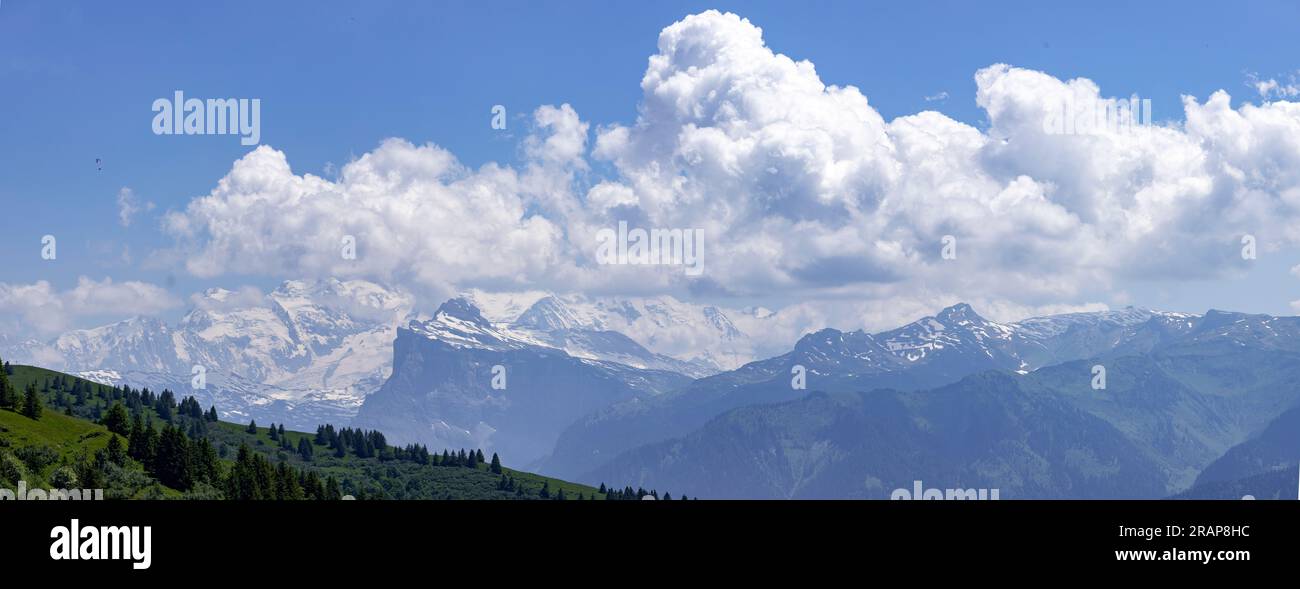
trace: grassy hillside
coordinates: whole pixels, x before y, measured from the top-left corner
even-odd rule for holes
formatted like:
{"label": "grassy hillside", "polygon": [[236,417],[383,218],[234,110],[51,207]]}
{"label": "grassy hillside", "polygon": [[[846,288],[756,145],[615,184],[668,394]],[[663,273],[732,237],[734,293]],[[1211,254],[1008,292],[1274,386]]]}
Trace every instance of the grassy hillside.
{"label": "grassy hillside", "polygon": [[[179,491],[165,487],[147,475],[143,467],[137,464],[115,469],[100,481],[86,481],[82,474],[93,467],[93,457],[107,447],[112,435],[107,428],[87,418],[68,415],[49,406],[57,394],[53,391],[42,392],[46,379],[60,373],[24,366],[11,366],[13,374],[8,375],[9,384],[18,396],[31,384],[36,384],[45,408],[40,419],[31,419],[15,410],[0,408],[0,486],[15,489],[19,480],[25,481],[28,488],[77,488],[88,482],[97,483],[94,488],[105,488],[105,497],[118,499],[141,498],[172,498],[182,496]],[[87,415],[95,410],[87,406],[82,415]],[[94,384],[84,380],[83,388]]]}
{"label": "grassy hillside", "polygon": [[[301,478],[309,474],[336,485],[340,493],[358,498],[419,499],[528,499],[555,498],[563,492],[565,499],[606,499],[596,488],[501,467],[501,474],[491,472],[490,464],[439,466],[442,449],[429,449],[434,459],[387,445],[374,451],[374,456],[362,457],[352,450],[336,457],[337,450],[319,442],[315,433],[289,431],[273,436],[270,427],[259,427],[251,434],[247,426],[187,415],[187,403],[177,404],[137,389],[109,387],[39,367],[12,366],[8,381],[20,400],[17,408],[0,409],[0,486],[13,489],[19,477],[31,488],[85,485],[88,481],[102,483],[109,498],[192,498],[221,499],[230,493],[223,487],[233,469],[241,447],[245,447],[277,468],[287,467]],[[107,459],[110,440],[115,436],[103,423],[113,404],[122,404],[134,422],[136,418],[156,429],[168,425],[185,434],[195,448],[205,439],[217,456],[216,478],[175,488],[161,483],[159,474],[165,467],[148,460],[125,459],[120,466]],[[21,396],[33,384],[45,409],[36,421],[20,413]],[[120,446],[128,446],[128,434],[117,435]],[[310,445],[309,458],[299,451],[302,444]]]}
{"label": "grassy hillside", "polygon": [[109,438],[107,429],[92,422],[55,413],[45,415],[39,420],[33,420],[12,411],[2,410],[0,416],[0,430],[6,446],[19,447],[43,445],[54,449],[60,457],[73,458],[84,450],[96,451],[101,450],[107,445]]}

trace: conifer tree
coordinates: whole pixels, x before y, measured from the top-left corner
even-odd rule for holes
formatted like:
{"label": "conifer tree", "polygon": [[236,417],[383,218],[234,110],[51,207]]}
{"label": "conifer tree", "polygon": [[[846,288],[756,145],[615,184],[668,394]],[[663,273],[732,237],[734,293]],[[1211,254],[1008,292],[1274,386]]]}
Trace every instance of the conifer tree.
{"label": "conifer tree", "polygon": [[305,494],[296,474],[293,471],[286,463],[281,462],[276,470],[275,482],[276,486],[276,500],[300,500],[305,498]]}
{"label": "conifer tree", "polygon": [[143,448],[144,440],[143,442],[144,428],[143,421],[140,413],[136,413],[133,418],[130,430],[127,437],[128,447],[128,455],[132,458],[140,460],[139,451]]}
{"label": "conifer tree", "polygon": [[155,463],[155,471],[160,481],[167,486],[181,490],[189,490],[193,485],[193,468],[191,451],[189,445],[189,441],[180,429],[170,424],[165,424],[159,439],[159,445]]}
{"label": "conifer tree", "polygon": [[265,486],[259,475],[259,466],[258,459],[246,444],[241,444],[235,463],[231,468],[225,482],[225,492],[227,498],[237,500],[253,500],[268,499]]}
{"label": "conifer tree", "polygon": [[6,371],[0,371],[0,408],[9,408],[14,407],[16,403],[15,394],[9,381],[8,376],[7,363],[6,366]]}
{"label": "conifer tree", "polygon": [[106,460],[118,466],[124,466],[127,459],[127,454],[120,437],[116,435],[112,435],[106,449]]}
{"label": "conifer tree", "polygon": [[109,431],[119,435],[125,436],[129,435],[130,428],[128,415],[125,409],[120,403],[114,402],[112,406],[104,418],[102,423]]}
{"label": "conifer tree", "polygon": [[172,405],[165,402],[160,398],[155,404],[154,408],[160,419],[166,422],[172,421],[173,414]]}
{"label": "conifer tree", "polygon": [[298,445],[297,451],[304,461],[310,462],[313,458],[314,450],[313,445],[305,438],[300,438]]}
{"label": "conifer tree", "polygon": [[205,438],[200,438],[189,443],[192,479],[196,482],[204,482],[212,484],[219,484],[219,459],[215,450],[209,441]]}
{"label": "conifer tree", "polygon": [[34,383],[29,383],[23,405],[22,414],[34,420],[40,420],[43,411],[43,407],[36,387]]}
{"label": "conifer tree", "polygon": [[144,423],[138,441],[132,441],[129,450],[132,457],[143,464],[147,470],[152,470],[157,450],[158,441],[159,437],[157,432],[154,428],[151,421]]}

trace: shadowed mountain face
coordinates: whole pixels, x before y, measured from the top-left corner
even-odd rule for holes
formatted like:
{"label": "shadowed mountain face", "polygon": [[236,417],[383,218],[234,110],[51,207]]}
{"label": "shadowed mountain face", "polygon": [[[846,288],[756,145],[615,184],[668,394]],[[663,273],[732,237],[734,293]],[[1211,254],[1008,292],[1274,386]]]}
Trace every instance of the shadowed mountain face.
{"label": "shadowed mountain face", "polygon": [[[980,317],[969,305],[959,304],[900,328],[876,334],[825,329],[802,337],[788,354],[748,364],[736,370],[698,380],[687,387],[645,403],[617,405],[580,421],[565,431],[545,469],[577,478],[627,449],[688,434],[727,410],[754,404],[786,401],[801,398],[808,391],[849,392],[888,388],[906,391],[938,387],[983,371],[1027,372],[1043,365],[1127,349],[1145,351],[1179,332],[1163,326],[1187,324],[1191,316],[1128,309],[1123,311],[1061,315],[1004,325]],[[792,388],[792,373],[799,366],[806,372],[806,391]]]}
{"label": "shadowed mountain face", "polygon": [[[1044,369],[1027,376],[1025,386],[1063,397],[1080,408],[1108,421],[1140,446],[1148,456],[1160,464],[1167,477],[1169,494],[1188,489],[1207,466],[1234,446],[1268,425],[1275,417],[1300,400],[1300,355],[1295,353],[1262,350],[1230,344],[1217,353],[1205,353],[1202,346],[1177,345],[1153,354],[1065,364]],[[1108,373],[1106,390],[1093,390],[1085,377],[1094,363],[1104,364]]]}
{"label": "shadowed mountain face", "polygon": [[911,489],[914,481],[921,480],[927,488],[999,489],[1001,498],[1150,498],[1163,496],[1164,483],[1154,462],[1108,423],[1056,397],[1023,391],[1013,376],[988,372],[933,391],[907,393],[883,390],[866,393],[813,394],[789,403],[748,407],[731,411],[684,438],[639,448],[594,472],[592,478],[665,486],[705,497],[825,499],[829,498],[888,499],[895,488]]}
{"label": "shadowed mountain face", "polygon": [[1300,500],[1300,466],[1292,466],[1263,472],[1235,480],[1216,481],[1198,485],[1189,490],[1171,497],[1175,499],[1206,499],[1235,500],[1251,498],[1261,500]]}
{"label": "shadowed mountain face", "polygon": [[[1119,330],[1108,351],[1090,360],[1068,362],[1022,375],[972,375],[954,385],[911,393],[883,391],[862,394],[862,405],[843,401],[845,397],[790,390],[788,376],[775,369],[760,373],[761,363],[697,382],[683,392],[645,404],[662,412],[694,408],[702,426],[671,438],[630,448],[581,475],[587,480],[631,480],[712,497],[866,497],[874,479],[888,491],[918,478],[933,486],[1002,488],[1002,498],[1085,497],[1163,497],[1187,489],[1206,466],[1300,401],[1300,354],[1296,353],[1299,319],[1210,312],[1204,317],[1152,316]],[[821,331],[801,341],[790,357],[822,362],[834,357],[875,361],[873,345],[880,338],[857,334],[839,339]],[[1018,357],[1014,344],[1004,357],[991,349],[981,354],[954,354],[949,347],[1017,339],[1014,326],[1009,338],[971,338],[943,346],[945,356],[1006,364],[1005,357]],[[656,410],[616,414],[617,406],[577,426],[591,432],[608,420],[641,425]],[[841,391],[855,384],[842,373],[868,374],[865,370],[845,371],[817,382],[809,368],[809,390]],[[692,406],[678,399],[710,381],[735,385]],[[862,385],[910,375],[885,370],[857,380]],[[1096,332],[1076,323],[1055,331],[1058,338]],[[1106,388],[1093,389],[1092,368],[1098,364],[1106,367]],[[745,396],[736,405],[705,418],[703,412],[720,408],[730,396]],[[1260,451],[1262,464],[1285,457]],[[1069,347],[1051,338],[1043,339],[1058,351]],[[799,356],[810,349],[840,352]],[[1068,444],[1046,445],[1048,440],[1071,440]],[[561,438],[559,456],[572,429]],[[1023,396],[1036,403],[1012,403]],[[1254,474],[1250,467],[1236,472]]]}
{"label": "shadowed mountain face", "polygon": [[[1196,481],[1195,489],[1222,483],[1228,483],[1278,471],[1294,472],[1300,462],[1300,408],[1292,408],[1283,413],[1256,436],[1232,448],[1202,471]],[[1287,489],[1300,492],[1300,484],[1292,476]]]}
{"label": "shadowed mountain face", "polygon": [[[404,298],[364,282],[288,283],[254,303],[240,302],[233,292],[214,291],[176,326],[141,319],[67,334],[51,344],[64,360],[94,370],[97,379],[190,393],[191,364],[208,366],[208,388],[197,394],[233,419],[283,422],[306,428],[325,421],[383,430],[395,442],[496,450],[515,462],[571,479],[627,481],[711,497],[873,497],[922,479],[929,488],[1002,488],[1002,497],[1157,497],[1241,481],[1287,467],[1294,428],[1282,413],[1300,403],[1300,319],[1211,311],[1202,316],[1130,309],[1035,318],[1008,324],[989,321],[962,303],[894,330],[877,333],[825,329],[805,335],[786,353],[720,373],[706,355],[683,359],[651,351],[615,327],[652,334],[683,325],[703,324],[718,343],[748,341],[719,311],[662,300],[603,301],[549,296],[514,305],[507,319],[497,304],[490,321],[469,298],[446,301],[431,318],[391,328],[392,316],[410,313]],[[1092,388],[1092,368],[1106,367],[1107,387]]]}
{"label": "shadowed mountain face", "polygon": [[498,452],[523,465],[538,459],[552,448],[560,430],[580,417],[616,402],[651,397],[689,382],[689,378],[673,372],[640,369],[613,362],[576,357],[487,322],[473,305],[462,299],[453,299],[440,307],[433,318],[399,330],[394,347],[393,374],[376,393],[368,397],[353,423],[361,427],[378,429],[399,443],[419,442],[434,447],[475,447]]}

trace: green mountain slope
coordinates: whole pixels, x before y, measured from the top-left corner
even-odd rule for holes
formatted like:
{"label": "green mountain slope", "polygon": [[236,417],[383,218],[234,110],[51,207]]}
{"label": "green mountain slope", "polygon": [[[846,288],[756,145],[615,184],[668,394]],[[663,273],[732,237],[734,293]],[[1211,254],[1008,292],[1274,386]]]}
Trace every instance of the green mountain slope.
{"label": "green mountain slope", "polygon": [[1243,499],[1248,496],[1258,500],[1295,500],[1300,498],[1300,469],[1296,465],[1256,474],[1239,479],[1227,481],[1219,480],[1198,485],[1171,498],[1175,499]]}
{"label": "green mountain slope", "polygon": [[595,476],[658,484],[711,497],[766,499],[789,498],[812,499],[850,498],[889,499],[895,489],[911,489],[918,479],[928,488],[999,489],[1001,499],[1044,498],[1156,498],[1164,495],[1164,481],[1157,466],[1108,422],[1078,409],[1057,396],[1022,388],[1017,377],[989,371],[928,392],[881,390],[862,393],[813,393],[793,402],[745,407],[723,414],[687,437],[635,449],[596,472]]}
{"label": "green mountain slope", "polygon": [[[415,447],[400,448],[362,443],[339,450],[314,434],[259,427],[216,421],[189,399],[178,401],[171,394],[105,386],[55,371],[29,366],[8,366],[6,375],[13,406],[0,408],[0,488],[15,489],[20,479],[30,488],[104,488],[106,498],[177,498],[216,499],[231,498],[231,478],[239,473],[249,474],[240,483],[264,477],[270,489],[294,478],[309,491],[314,486],[326,491],[320,498],[337,498],[347,494],[359,499],[607,499],[597,488],[501,467],[485,459],[472,464],[458,458],[465,450],[448,451],[445,464],[442,453]],[[134,457],[143,442],[132,448],[132,423],[163,432],[156,440],[154,457]],[[23,414],[24,393],[33,388],[43,407],[39,420]],[[214,476],[202,474],[203,450],[211,449]],[[115,426],[121,435],[109,432],[116,413],[126,423]],[[363,432],[348,429],[359,440]],[[623,498],[621,491],[607,498]],[[178,455],[174,447],[187,449]]]}
{"label": "green mountain slope", "polygon": [[[1287,411],[1272,422],[1257,436],[1232,448],[1202,471],[1196,482],[1197,487],[1214,483],[1247,479],[1253,476],[1276,471],[1290,469],[1293,473],[1300,460],[1300,406]],[[1290,487],[1298,486],[1292,483]]]}
{"label": "green mountain slope", "polygon": [[[712,497],[763,498],[881,498],[917,479],[947,487],[1000,488],[1002,498],[1161,498],[1188,490],[1208,466],[1300,402],[1300,353],[1240,339],[1195,340],[1174,350],[1062,363],[1022,375],[990,373],[971,376],[945,388],[909,393],[881,390],[868,393],[809,393],[797,401],[755,405],[725,412],[689,435],[625,452],[578,480],[630,480]],[[1233,481],[1300,462],[1294,446],[1297,414],[1269,434],[1230,453],[1198,482]],[[1104,364],[1108,380],[1103,390],[1092,389],[1092,366]],[[1258,496],[1274,494],[1264,483]]]}
{"label": "green mountain slope", "polygon": [[[1300,356],[1292,352],[1223,346],[1215,351],[1201,347],[1170,352],[1064,364],[1035,371],[1024,378],[1024,386],[1063,397],[1080,408],[1113,424],[1158,464],[1168,480],[1167,491],[1172,494],[1190,488],[1200,472],[1235,445],[1242,443],[1300,400],[1300,391],[1294,384],[1300,381]],[[1105,363],[1108,379],[1106,390],[1093,390],[1089,384],[1090,366]],[[1251,473],[1242,472],[1226,478],[1239,478]]]}

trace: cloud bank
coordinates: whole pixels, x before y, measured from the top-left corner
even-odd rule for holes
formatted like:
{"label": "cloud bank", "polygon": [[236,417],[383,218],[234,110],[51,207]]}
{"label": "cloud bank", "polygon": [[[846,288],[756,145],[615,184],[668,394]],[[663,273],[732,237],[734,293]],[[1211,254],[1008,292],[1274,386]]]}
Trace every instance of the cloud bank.
{"label": "cloud bank", "polygon": [[[983,130],[930,110],[886,121],[858,87],[827,84],[811,62],[782,55],[765,44],[761,28],[738,16],[708,10],[663,28],[642,79],[639,116],[628,124],[591,125],[568,105],[537,108],[517,166],[490,164],[471,170],[445,149],[392,138],[341,168],[335,181],[292,170],[289,155],[264,144],[237,161],[211,192],[164,216],[163,227],[176,240],[173,253],[193,275],[209,278],[246,273],[280,278],[368,278],[438,297],[467,289],[764,298],[787,302],[792,331],[825,325],[886,327],[961,299],[998,318],[1013,319],[1040,312],[1094,308],[1121,300],[1131,280],[1223,279],[1243,270],[1242,237],[1252,235],[1261,254],[1300,243],[1300,103],[1282,100],[1234,107],[1227,92],[1181,99],[1182,121],[1077,134],[1056,134],[1043,123],[1066,104],[1117,103],[1093,82],[995,63],[974,73],[977,101],[989,123]],[[599,265],[596,233],[621,221],[645,228],[698,229],[705,235],[704,274],[694,278],[671,266]],[[942,256],[947,237],[953,238],[955,258]],[[356,257],[343,255],[351,238]]]}
{"label": "cloud bank", "polygon": [[[1281,101],[1233,108],[1227,92],[1182,100],[1185,122],[1073,135],[1049,134],[1042,121],[1066,102],[1107,101],[1097,84],[996,63],[975,73],[977,100],[990,122],[984,131],[930,110],[886,122],[859,88],[825,84],[810,61],[797,61],[765,46],[760,29],[739,16],[709,11],[665,27],[642,80],[640,115],[633,124],[598,127],[588,150],[589,126],[568,106],[539,108],[518,169],[492,164],[471,171],[444,149],[392,139],[344,167],[337,182],[292,172],[286,155],[264,145],[241,159],[211,193],[166,217],[166,229],[179,239],[190,272],[208,278],[237,270],[281,276],[360,276],[446,292],[472,287],[617,290],[633,293],[789,294],[793,298],[840,297],[849,289],[881,298],[920,291],[1038,306],[1105,292],[1128,279],[1218,278],[1241,269],[1240,238],[1250,233],[1264,251],[1296,243],[1300,236],[1300,104]],[[594,233],[621,220],[647,227],[700,228],[706,236],[706,276],[690,280],[674,269],[596,265]],[[339,241],[349,234],[357,238],[357,260],[340,258]],[[611,163],[614,174],[592,181],[588,170],[594,160]],[[957,259],[942,259],[942,239],[955,237]]]}
{"label": "cloud bank", "polygon": [[182,302],[162,288],[148,283],[135,281],[114,282],[110,277],[98,281],[84,276],[79,278],[76,286],[60,291],[45,280],[24,284],[0,283],[0,326],[4,333],[15,333],[44,338],[58,334],[72,326],[78,319],[113,317],[136,315],[153,315],[179,306]]}

